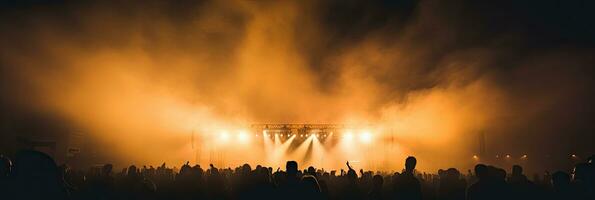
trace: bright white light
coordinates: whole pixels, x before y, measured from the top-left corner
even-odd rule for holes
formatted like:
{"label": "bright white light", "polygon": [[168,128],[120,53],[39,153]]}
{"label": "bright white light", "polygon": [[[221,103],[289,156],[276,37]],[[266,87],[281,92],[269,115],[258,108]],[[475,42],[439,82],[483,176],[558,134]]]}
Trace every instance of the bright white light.
{"label": "bright white light", "polygon": [[242,142],[246,142],[248,139],[248,134],[244,131],[239,131],[238,136],[238,140]]}
{"label": "bright white light", "polygon": [[226,131],[221,131],[220,136],[219,136],[222,141],[228,141],[230,136],[229,137],[229,133]]}
{"label": "bright white light", "polygon": [[367,131],[362,131],[364,132],[360,133],[359,137],[362,142],[366,143],[370,143],[372,140],[372,135],[371,133]]}
{"label": "bright white light", "polygon": [[349,141],[353,140],[353,136],[354,137],[352,132],[348,131],[343,135],[343,136],[345,140]]}

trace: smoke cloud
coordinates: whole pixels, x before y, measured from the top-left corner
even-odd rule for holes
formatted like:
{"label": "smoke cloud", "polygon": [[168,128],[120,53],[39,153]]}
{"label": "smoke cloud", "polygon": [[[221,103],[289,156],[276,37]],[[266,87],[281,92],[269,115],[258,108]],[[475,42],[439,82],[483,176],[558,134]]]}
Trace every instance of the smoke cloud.
{"label": "smoke cloud", "polygon": [[[2,120],[9,125],[12,119],[36,113],[62,118],[82,129],[100,146],[104,146],[110,158],[142,163],[180,163],[191,158],[188,141],[192,132],[208,135],[223,127],[232,129],[254,123],[324,123],[373,124],[383,133],[394,132],[404,153],[390,158],[400,160],[409,154],[418,156],[423,169],[466,165],[469,157],[477,152],[477,133],[488,132],[490,153],[538,153],[543,145],[554,146],[557,151],[593,152],[591,145],[573,144],[578,137],[593,141],[593,125],[588,121],[594,110],[590,102],[594,101],[592,45],[594,40],[587,35],[594,31],[577,22],[562,20],[570,14],[580,21],[588,12],[561,13],[549,20],[541,14],[556,8],[549,2],[541,2],[541,7],[509,2],[491,5],[461,4],[452,1],[413,1],[387,2],[329,1],[213,1],[187,2],[183,1],[130,3],[120,2],[19,3],[3,5],[0,23],[1,106],[6,111]],[[510,7],[516,8],[505,14],[493,11]],[[574,9],[575,3],[564,4]],[[557,27],[569,25],[563,30]]]}

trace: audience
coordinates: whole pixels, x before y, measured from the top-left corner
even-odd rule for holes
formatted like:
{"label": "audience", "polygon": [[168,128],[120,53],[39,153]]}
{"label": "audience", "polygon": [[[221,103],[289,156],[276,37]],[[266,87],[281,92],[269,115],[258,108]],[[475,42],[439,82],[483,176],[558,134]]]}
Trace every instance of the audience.
{"label": "audience", "polygon": [[456,169],[439,170],[437,174],[418,173],[415,169],[417,162],[415,157],[406,157],[404,169],[401,173],[388,174],[359,170],[359,176],[349,163],[346,163],[347,171],[342,170],[337,176],[337,171],[327,171],[311,166],[301,171],[296,161],[288,161],[284,170],[261,166],[252,167],[248,163],[234,169],[228,168],[220,169],[211,164],[207,170],[198,165],[191,166],[188,162],[181,166],[179,170],[168,166],[164,163],[156,168],[152,166],[139,167],[132,165],[114,174],[112,165],[108,164],[83,171],[71,168],[65,165],[57,166],[51,157],[36,151],[20,151],[12,160],[0,154],[0,192],[2,199],[182,199],[262,199],[296,199],[319,200],[349,199],[376,200],[388,199],[405,200],[446,200],[537,199],[558,200],[565,199],[590,200],[595,199],[594,169],[592,156],[584,163],[577,164],[570,174],[561,170],[538,180],[529,180],[520,165],[514,165],[510,174],[499,168],[482,164],[475,165],[474,171],[463,175]]}

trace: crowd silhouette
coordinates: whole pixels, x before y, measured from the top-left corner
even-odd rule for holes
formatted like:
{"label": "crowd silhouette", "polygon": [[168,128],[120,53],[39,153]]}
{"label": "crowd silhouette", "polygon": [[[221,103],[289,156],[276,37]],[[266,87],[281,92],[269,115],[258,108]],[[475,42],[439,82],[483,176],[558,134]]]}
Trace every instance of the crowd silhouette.
{"label": "crowd silhouette", "polygon": [[554,200],[579,199],[595,199],[595,169],[592,156],[583,163],[577,164],[571,172],[558,171],[552,174],[546,174],[538,179],[531,181],[523,174],[523,168],[518,165],[513,166],[509,174],[503,169],[482,164],[476,165],[473,172],[463,174],[454,168],[438,170],[437,174],[419,172],[415,170],[417,163],[415,156],[406,158],[404,171],[389,174],[360,170],[358,174],[347,161],[347,170],[335,171],[327,171],[310,167],[301,171],[296,161],[288,161],[284,170],[259,165],[254,167],[245,164],[234,169],[228,168],[218,168],[212,165],[205,169],[198,165],[183,164],[179,169],[163,164],[157,167],[149,166],[138,167],[133,165],[116,173],[111,164],[92,167],[86,170],[72,169],[65,165],[57,166],[51,157],[41,152],[26,150],[16,154],[12,160],[4,156],[0,156],[0,189],[1,199],[182,199],[211,199],[215,200],[240,199],[252,200],[284,199],[333,200],[337,199],[354,200],[379,200],[383,199],[412,200],[461,200],[548,199]]}

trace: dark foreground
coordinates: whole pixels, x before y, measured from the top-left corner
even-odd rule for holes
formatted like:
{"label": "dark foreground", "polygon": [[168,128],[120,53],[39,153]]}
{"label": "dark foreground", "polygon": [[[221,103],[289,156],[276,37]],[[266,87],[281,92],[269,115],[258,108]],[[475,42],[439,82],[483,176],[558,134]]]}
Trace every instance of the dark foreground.
{"label": "dark foreground", "polygon": [[437,199],[441,200],[474,199],[595,199],[595,170],[592,157],[583,163],[576,165],[572,172],[560,171],[530,180],[526,178],[520,166],[513,167],[508,175],[504,169],[478,164],[474,171],[464,175],[455,169],[439,170],[437,174],[418,173],[415,169],[417,162],[414,157],[407,158],[405,168],[401,173],[387,174],[380,174],[362,170],[357,172],[347,164],[348,171],[325,171],[310,167],[304,170],[298,170],[298,163],[289,160],[284,170],[258,166],[254,168],[246,164],[234,169],[219,169],[211,165],[207,170],[197,166],[183,165],[179,170],[166,166],[137,168],[132,166],[119,172],[112,172],[112,164],[96,167],[84,171],[56,165],[50,157],[42,153],[33,151],[24,151],[17,154],[12,160],[2,156],[0,163],[0,199],[256,199],[260,200],[273,199],[355,199],[403,199]]}

